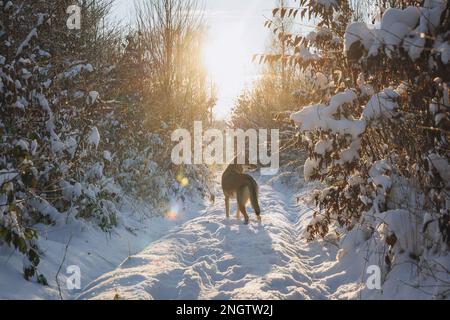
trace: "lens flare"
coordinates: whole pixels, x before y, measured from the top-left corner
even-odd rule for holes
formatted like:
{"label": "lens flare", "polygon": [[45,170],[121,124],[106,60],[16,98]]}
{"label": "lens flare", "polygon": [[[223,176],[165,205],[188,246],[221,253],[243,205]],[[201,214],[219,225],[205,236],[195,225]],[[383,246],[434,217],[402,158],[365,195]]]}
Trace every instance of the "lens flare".
{"label": "lens flare", "polygon": [[167,220],[171,221],[175,221],[182,218],[184,213],[184,204],[182,200],[180,199],[174,199],[172,200],[171,200],[168,206],[168,209],[164,216]]}
{"label": "lens flare", "polygon": [[173,221],[177,220],[178,216],[178,213],[174,210],[169,210],[166,214],[166,216],[165,216],[167,220]]}
{"label": "lens flare", "polygon": [[189,184],[189,179],[185,177],[185,178],[182,179],[180,184],[181,184],[182,187],[187,187]]}
{"label": "lens flare", "polygon": [[176,179],[177,181],[180,185],[180,186],[184,188],[188,186],[189,184],[189,179],[186,177],[181,173],[177,175]]}

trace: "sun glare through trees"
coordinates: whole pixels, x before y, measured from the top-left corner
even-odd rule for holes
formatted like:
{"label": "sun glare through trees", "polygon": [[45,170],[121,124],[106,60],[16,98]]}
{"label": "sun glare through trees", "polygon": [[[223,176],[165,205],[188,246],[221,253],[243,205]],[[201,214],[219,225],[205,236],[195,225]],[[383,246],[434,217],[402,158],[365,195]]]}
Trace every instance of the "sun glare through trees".
{"label": "sun glare through trees", "polygon": [[[217,315],[279,318],[283,309],[292,317],[295,311],[261,300],[394,300],[398,299],[449,300],[450,291],[450,0],[5,0],[0,2],[0,300],[38,299],[175,300],[163,313],[212,319]],[[223,303],[220,310],[208,302],[194,306],[192,300],[257,300],[243,304]]]}

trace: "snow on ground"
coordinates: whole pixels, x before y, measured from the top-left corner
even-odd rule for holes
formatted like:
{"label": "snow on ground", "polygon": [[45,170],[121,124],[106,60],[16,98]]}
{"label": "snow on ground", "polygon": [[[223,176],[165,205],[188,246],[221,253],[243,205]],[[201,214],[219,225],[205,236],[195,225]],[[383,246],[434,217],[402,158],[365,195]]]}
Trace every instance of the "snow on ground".
{"label": "snow on ground", "polygon": [[361,287],[359,279],[363,273],[355,268],[353,273],[349,274],[338,265],[336,258],[338,247],[331,242],[320,242],[306,243],[303,234],[313,211],[302,201],[312,189],[305,187],[300,194],[295,195],[282,183],[290,179],[281,177],[273,183],[260,182],[260,204],[263,209],[263,222],[259,225],[251,212],[251,225],[245,225],[235,217],[227,220],[224,213],[223,197],[218,197],[215,204],[197,213],[196,217],[175,228],[141,252],[126,259],[117,269],[102,276],[90,284],[78,298],[83,299],[305,299],[358,298],[357,293]]}
{"label": "snow on ground", "polygon": [[[430,299],[430,295],[413,282],[417,278],[411,265],[403,264],[393,270],[383,284],[383,290],[369,290],[365,284],[368,274],[366,257],[367,243],[363,241],[357,229],[350,234],[345,256],[340,251],[336,237],[328,237],[322,241],[306,242],[304,233],[313,212],[306,200],[312,192],[313,184],[306,184],[289,174],[284,173],[269,181],[260,179],[260,205],[263,210],[262,224],[258,224],[254,214],[250,212],[251,222],[247,227],[233,215],[228,221],[225,217],[223,196],[218,193],[214,204],[191,201],[184,210],[175,210],[164,217],[151,217],[144,206],[121,208],[123,212],[130,212],[119,228],[109,235],[85,223],[74,222],[60,230],[39,228],[41,236],[39,243],[45,254],[39,267],[39,272],[45,274],[51,286],[47,287],[26,281],[21,277],[22,257],[11,249],[0,249],[0,299],[59,299],[55,276],[63,258],[66,245],[72,236],[59,278],[64,299],[343,299]],[[78,265],[81,270],[83,291],[67,291],[65,269],[71,265]],[[448,266],[448,258],[444,257],[440,264]],[[432,284],[429,279],[421,280],[421,284]],[[296,194],[290,190],[302,190]]]}
{"label": "snow on ground", "polygon": [[[291,198],[267,185],[262,185],[261,190],[261,206],[263,210],[263,222],[260,226],[256,221],[255,215],[251,214],[252,222],[248,227],[235,218],[225,220],[223,196],[217,199],[216,204],[199,212],[197,217],[174,229],[140,253],[130,257],[121,264],[119,268],[101,277],[89,285],[80,298],[85,299],[111,299],[115,297],[126,299],[276,299],[286,298],[295,299],[325,298],[327,293],[325,285],[315,283],[311,267],[319,251],[312,255],[302,237],[304,215],[309,209],[299,207]],[[327,248],[320,253],[327,257]]]}
{"label": "snow on ground", "polygon": [[[288,174],[282,174],[269,181],[260,181],[260,205],[263,209],[262,224],[258,224],[254,214],[250,213],[251,223],[247,226],[233,216],[230,220],[225,219],[223,197],[218,194],[216,203],[188,214],[192,219],[172,229],[160,239],[154,241],[143,251],[126,259],[117,269],[103,275],[88,285],[78,299],[265,299],[428,299],[432,297],[419,287],[407,283],[415,278],[413,268],[403,264],[393,270],[384,283],[381,290],[371,290],[365,284],[370,275],[362,243],[342,257],[335,237],[329,237],[322,241],[306,242],[304,232],[312,216],[312,209],[308,207],[306,200],[312,191],[312,184],[306,184]],[[300,189],[301,193],[296,194],[291,191]],[[354,239],[353,244],[357,245],[358,239]]]}
{"label": "snow on ground", "polygon": [[119,226],[109,233],[105,233],[99,228],[81,220],[72,220],[66,225],[56,227],[40,225],[36,226],[39,233],[38,247],[44,252],[38,267],[38,272],[44,275],[49,282],[49,286],[43,286],[39,284],[27,281],[23,278],[22,265],[23,256],[13,249],[5,246],[0,246],[0,299],[61,299],[56,281],[56,275],[61,265],[58,277],[62,295],[64,299],[72,299],[81,293],[77,290],[68,290],[65,280],[73,274],[68,272],[67,268],[74,265],[80,267],[82,288],[104,273],[113,270],[127,257],[144,249],[148,243],[162,236],[170,229],[191,218],[188,214],[178,215],[176,220],[169,217],[154,216],[154,210],[141,203],[129,199],[125,199],[121,209],[122,214],[120,217]]}

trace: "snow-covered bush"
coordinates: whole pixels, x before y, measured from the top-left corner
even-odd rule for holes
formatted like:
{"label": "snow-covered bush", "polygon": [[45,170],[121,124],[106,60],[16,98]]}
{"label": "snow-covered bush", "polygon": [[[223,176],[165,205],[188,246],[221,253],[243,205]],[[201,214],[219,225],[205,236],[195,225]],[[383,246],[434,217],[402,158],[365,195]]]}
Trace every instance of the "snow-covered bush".
{"label": "snow-covered bush", "polygon": [[[125,58],[129,52],[122,50],[122,37],[110,30],[99,31],[101,21],[108,11],[109,1],[87,1],[82,3],[83,27],[79,30],[69,30],[66,25],[68,7],[74,3],[70,0],[55,1],[0,1],[0,216],[0,245],[8,245],[16,248],[27,257],[24,262],[24,278],[46,284],[45,277],[37,272],[41,254],[36,241],[38,235],[32,228],[37,224],[58,225],[68,223],[73,219],[85,219],[108,232],[120,222],[120,205],[124,196],[149,199],[157,214],[159,209],[173,197],[196,190],[200,186],[194,182],[185,188],[177,186],[177,172],[168,170],[170,155],[168,151],[170,131],[161,121],[149,127],[150,98],[145,99],[137,87],[128,87],[128,73],[120,72],[129,61]],[[199,172],[188,172],[187,175],[192,182],[205,171],[203,167]],[[132,70],[138,70],[140,61],[133,60]],[[154,128],[165,127],[160,132]]]}
{"label": "snow-covered bush", "polygon": [[[450,9],[448,1],[424,1],[418,7],[415,1],[402,1],[403,7],[386,9],[374,25],[351,21],[352,11],[348,1],[315,1],[301,0],[299,9],[274,9],[274,15],[289,15],[314,18],[318,21],[317,30],[307,35],[285,35],[297,53],[283,58],[307,71],[323,75],[323,86],[330,89],[321,96],[310,95],[310,105],[291,115],[291,119],[299,129],[303,143],[309,154],[304,167],[305,179],[322,181],[325,189],[316,191],[314,195],[318,208],[306,235],[311,240],[317,236],[325,237],[330,231],[343,234],[355,227],[371,235],[363,239],[374,239],[378,246],[372,246],[374,254],[386,253],[381,260],[385,261],[388,272],[395,262],[410,260],[419,264],[427,259],[429,250],[446,255],[449,249],[449,160],[448,147],[450,66],[447,58],[449,41]],[[319,38],[318,33],[327,35]]]}
{"label": "snow-covered bush", "polygon": [[[98,84],[98,70],[84,59],[96,45],[86,46],[87,36],[95,28],[95,24],[80,31],[70,31],[66,25],[66,10],[72,1],[60,1],[56,7],[49,2],[23,1],[19,2],[3,1],[0,5],[0,13],[2,22],[0,52],[0,98],[2,102],[0,108],[1,137],[0,166],[1,173],[0,188],[1,203],[0,240],[14,246],[27,256],[29,261],[24,264],[25,279],[35,279],[42,283],[46,282],[44,276],[36,273],[40,253],[35,241],[37,234],[31,229],[36,223],[53,224],[65,223],[69,217],[93,217],[101,227],[114,225],[112,205],[103,205],[104,201],[112,199],[115,195],[105,188],[104,163],[99,157],[102,147],[101,133],[104,128],[96,126],[96,121],[103,117],[106,109],[99,96],[92,88]],[[86,17],[97,14],[105,8],[99,3],[83,7]],[[93,202],[106,210],[98,211],[92,209]]]}

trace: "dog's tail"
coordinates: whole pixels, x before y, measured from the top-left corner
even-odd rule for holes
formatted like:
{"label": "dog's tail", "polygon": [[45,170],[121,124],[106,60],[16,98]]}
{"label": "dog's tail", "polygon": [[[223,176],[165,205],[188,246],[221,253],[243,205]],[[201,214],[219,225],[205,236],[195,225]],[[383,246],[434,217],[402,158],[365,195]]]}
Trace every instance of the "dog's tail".
{"label": "dog's tail", "polygon": [[247,175],[249,183],[248,187],[249,189],[250,194],[250,198],[251,204],[257,216],[260,216],[261,212],[258,199],[258,186],[256,182],[252,177]]}

